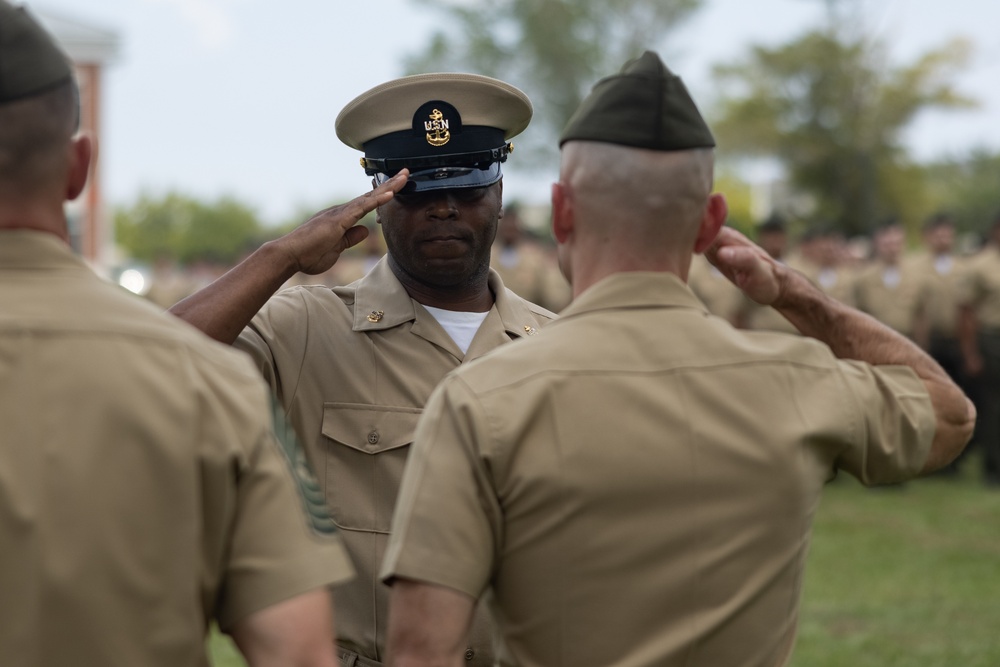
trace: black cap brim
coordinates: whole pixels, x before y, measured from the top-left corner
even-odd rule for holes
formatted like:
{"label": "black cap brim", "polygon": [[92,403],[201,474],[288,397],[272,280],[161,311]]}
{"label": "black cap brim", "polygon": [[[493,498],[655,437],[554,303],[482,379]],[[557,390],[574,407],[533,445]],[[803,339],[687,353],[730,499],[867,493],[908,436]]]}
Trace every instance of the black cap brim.
{"label": "black cap brim", "polygon": [[[502,179],[501,165],[498,161],[490,164],[484,168],[474,167],[439,167],[414,171],[409,176],[407,184],[403,189],[402,193],[414,193],[448,189],[485,187],[496,183]],[[380,185],[392,177],[384,173],[375,173],[374,178],[376,185]]]}

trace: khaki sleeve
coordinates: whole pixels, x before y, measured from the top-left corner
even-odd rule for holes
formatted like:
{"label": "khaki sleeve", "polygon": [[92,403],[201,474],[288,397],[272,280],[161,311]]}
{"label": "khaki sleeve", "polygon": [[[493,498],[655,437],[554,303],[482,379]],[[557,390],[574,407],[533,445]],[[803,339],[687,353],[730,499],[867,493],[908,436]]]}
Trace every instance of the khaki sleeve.
{"label": "khaki sleeve", "polygon": [[286,374],[279,373],[275,359],[301,359],[304,352],[309,323],[309,311],[303,304],[302,292],[294,288],[283,290],[272,296],[233,343],[233,347],[248,354],[259,372],[277,396],[292,395],[299,379],[300,365],[291,365],[291,369],[279,369]]}
{"label": "khaki sleeve", "polygon": [[243,617],[279,602],[316,588],[345,581],[353,576],[353,568],[326,509],[321,491],[290,428],[285,425],[262,383],[253,382],[252,412],[244,417],[250,425],[247,441],[243,446],[245,455],[235,462],[235,490],[230,543],[224,556],[221,592],[217,614],[220,627],[225,631]]}
{"label": "khaki sleeve", "polygon": [[479,403],[464,384],[452,375],[440,385],[431,397],[419,422],[396,506],[389,545],[380,575],[388,584],[397,577],[446,586],[478,599],[492,577],[497,550],[502,540],[499,504],[487,469],[479,453],[490,441]]}
{"label": "khaki sleeve", "polygon": [[915,477],[921,470],[928,456],[936,428],[935,413],[928,394],[922,382],[908,366],[872,366],[858,361],[840,361],[849,408],[860,416],[851,429],[852,438],[837,460],[837,466],[853,475],[866,485],[897,483]]}

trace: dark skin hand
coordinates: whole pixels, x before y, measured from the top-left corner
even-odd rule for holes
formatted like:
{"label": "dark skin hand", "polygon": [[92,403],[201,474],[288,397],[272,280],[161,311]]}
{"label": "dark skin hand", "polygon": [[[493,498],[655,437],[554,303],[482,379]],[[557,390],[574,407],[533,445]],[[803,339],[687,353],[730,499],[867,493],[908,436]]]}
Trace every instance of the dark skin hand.
{"label": "dark skin hand", "polygon": [[284,283],[298,272],[318,274],[330,269],[343,251],[365,239],[369,230],[357,224],[367,213],[388,202],[407,183],[408,171],[404,170],[380,186],[348,202],[319,212],[287,235],[265,244],[245,260],[208,286],[174,305],[170,311],[218,341],[231,344],[264,304]]}

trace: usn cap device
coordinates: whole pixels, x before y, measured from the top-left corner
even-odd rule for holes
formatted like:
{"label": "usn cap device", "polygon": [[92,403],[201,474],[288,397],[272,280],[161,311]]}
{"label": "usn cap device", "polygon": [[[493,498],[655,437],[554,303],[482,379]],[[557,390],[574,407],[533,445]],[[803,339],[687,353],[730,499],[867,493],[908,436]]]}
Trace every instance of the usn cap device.
{"label": "usn cap device", "polygon": [[409,76],[386,82],[362,94],[346,105],[336,119],[336,135],[346,145],[365,152],[360,164],[378,185],[405,168],[411,170],[405,193],[451,188],[484,187],[500,181],[501,166],[513,149],[510,139],[526,129],[532,115],[532,106],[526,95],[514,86],[486,76],[462,73],[434,73]]}

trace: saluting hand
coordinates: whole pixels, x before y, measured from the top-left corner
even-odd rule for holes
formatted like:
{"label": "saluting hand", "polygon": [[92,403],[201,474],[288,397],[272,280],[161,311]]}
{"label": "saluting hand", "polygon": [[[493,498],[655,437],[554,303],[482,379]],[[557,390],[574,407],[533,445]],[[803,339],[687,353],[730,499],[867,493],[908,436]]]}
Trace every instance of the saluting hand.
{"label": "saluting hand", "polygon": [[788,269],[776,261],[765,251],[736,230],[728,227],[722,227],[714,242],[705,252],[705,256],[711,263],[752,300],[763,305],[773,305],[781,297]]}
{"label": "saluting hand", "polygon": [[357,224],[366,214],[389,201],[406,184],[409,171],[404,169],[380,186],[348,202],[320,211],[290,233],[274,242],[288,254],[296,270],[311,275],[320,274],[330,269],[344,251],[364,240],[370,234],[366,227]]}

